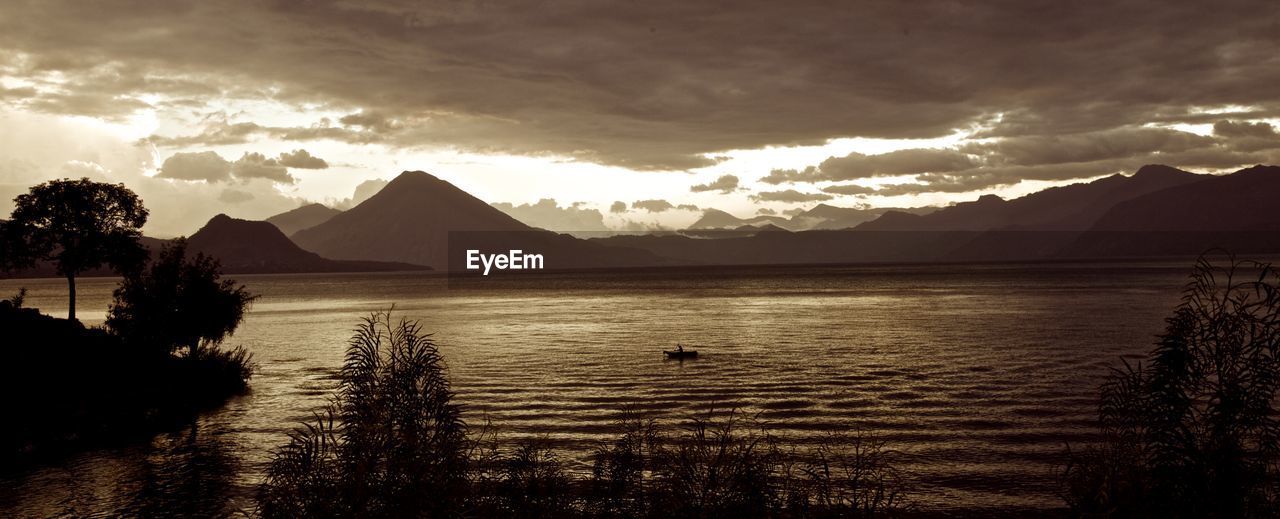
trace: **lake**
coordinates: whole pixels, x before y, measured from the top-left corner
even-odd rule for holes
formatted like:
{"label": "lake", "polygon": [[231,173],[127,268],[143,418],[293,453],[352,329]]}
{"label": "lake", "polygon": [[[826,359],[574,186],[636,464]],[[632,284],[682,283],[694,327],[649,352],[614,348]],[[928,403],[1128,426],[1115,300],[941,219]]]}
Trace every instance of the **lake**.
{"label": "lake", "polygon": [[[1165,262],[646,270],[618,273],[521,273],[451,284],[431,274],[233,275],[261,297],[228,345],[247,346],[260,366],[250,393],[201,418],[196,429],[160,435],[153,442],[83,453],[0,478],[0,516],[130,515],[173,498],[206,511],[252,506],[252,494],[274,448],[286,441],[286,432],[327,403],[349,334],[362,316],[394,306],[395,315],[419,320],[440,345],[455,390],[472,425],[490,421],[503,438],[541,438],[560,448],[581,471],[589,468],[591,448],[612,434],[621,409],[631,406],[674,426],[691,416],[735,409],[768,425],[775,434],[795,443],[814,440],[829,430],[855,428],[877,435],[901,453],[902,469],[911,476],[912,501],[925,511],[992,509],[1045,510],[1060,507],[1055,480],[1065,445],[1095,439],[1096,391],[1109,367],[1146,353],[1177,300],[1192,262]],[[26,305],[66,316],[64,280],[0,280],[0,294],[8,298],[20,285],[30,289]],[[79,279],[79,313],[86,324],[101,323],[116,279]],[[203,483],[198,497],[175,498],[163,485],[165,475],[186,470]],[[702,353],[697,361],[666,361],[659,351],[679,342]]]}

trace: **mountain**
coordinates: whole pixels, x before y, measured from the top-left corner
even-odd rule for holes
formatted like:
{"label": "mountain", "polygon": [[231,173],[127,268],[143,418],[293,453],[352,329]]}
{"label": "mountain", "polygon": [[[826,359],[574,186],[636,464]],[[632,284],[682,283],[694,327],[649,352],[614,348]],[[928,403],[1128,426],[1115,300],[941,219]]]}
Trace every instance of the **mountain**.
{"label": "mountain", "polygon": [[907,208],[852,208],[838,207],[825,204],[819,204],[810,209],[792,216],[791,220],[793,229],[814,230],[836,230],[852,228],[858,225],[878,218],[891,211],[914,215],[928,214],[935,211],[935,207]]}
{"label": "mountain", "polygon": [[1268,166],[1258,165],[1223,176],[1211,177],[1191,185],[1181,186],[1143,195],[1117,204],[1104,213],[1091,228],[1098,231],[1280,231],[1280,166]]}
{"label": "mountain", "polygon": [[983,195],[977,201],[961,203],[924,215],[913,217],[889,212],[877,219],[857,226],[857,230],[900,231],[978,231],[999,229],[1077,231],[1089,229],[1102,215],[1118,203],[1147,194],[1204,180],[1210,176],[1199,175],[1163,165],[1146,165],[1130,176],[1117,174],[1090,182],[1050,188],[1015,199],[1006,200],[994,195]]}
{"label": "mountain", "polygon": [[936,209],[931,207],[905,209],[887,208],[849,208],[832,206],[827,204],[819,204],[810,209],[796,214],[788,219],[780,216],[764,215],[743,219],[721,210],[707,208],[700,219],[687,228],[691,230],[726,229],[738,229],[744,226],[759,227],[765,225],[770,225],[791,231],[814,230],[836,230],[854,227],[862,223],[873,220],[890,211],[898,211],[913,214],[928,214]]}
{"label": "mountain", "polygon": [[219,214],[211,219],[206,225],[188,238],[189,250],[205,253],[218,259],[225,273],[276,273],[426,270],[423,266],[404,263],[365,261],[341,261],[328,259],[302,249],[291,241],[273,224],[262,221],[251,221],[232,218],[224,214]]}
{"label": "mountain", "polygon": [[278,227],[287,237],[300,230],[315,226],[328,220],[342,211],[316,203],[312,203],[271,217],[264,220]]}
{"label": "mountain", "polygon": [[761,215],[745,219],[739,218],[725,211],[710,208],[704,210],[703,215],[687,228],[696,230],[711,229],[735,229],[745,226],[756,226],[764,224],[770,224],[785,228],[788,228],[791,224],[787,218],[773,215]]}
{"label": "mountain", "polygon": [[403,172],[369,199],[319,225],[299,231],[292,237],[301,247],[328,257],[355,260],[396,261],[430,265],[439,269],[461,270],[466,262],[466,251],[472,249],[488,253],[515,249],[544,255],[545,268],[582,268],[632,266],[663,264],[668,262],[646,251],[612,248],[528,226],[447,182],[422,171]]}
{"label": "mountain", "polygon": [[1193,256],[1216,247],[1244,255],[1280,254],[1280,212],[1274,208],[1280,197],[1280,166],[1256,166],[1228,175],[1197,175],[1166,166],[1145,166],[1131,176],[1117,175],[1090,182],[1049,189],[1009,201],[990,195],[924,215],[892,210],[852,230],[836,231],[813,230],[787,233],[744,233],[726,230],[723,239],[707,240],[691,233],[687,236],[616,236],[599,242],[649,250],[656,254],[693,263],[731,265],[752,264],[1011,261],[1166,256]]}
{"label": "mountain", "polygon": [[1280,210],[1276,209],[1280,196],[1280,167],[1257,165],[1228,175],[1212,177],[1193,184],[1175,187],[1143,195],[1117,204],[1104,213],[1089,231],[1064,250],[1064,254],[1075,256],[1198,254],[1212,247],[1241,254],[1257,251],[1275,252],[1280,249]]}

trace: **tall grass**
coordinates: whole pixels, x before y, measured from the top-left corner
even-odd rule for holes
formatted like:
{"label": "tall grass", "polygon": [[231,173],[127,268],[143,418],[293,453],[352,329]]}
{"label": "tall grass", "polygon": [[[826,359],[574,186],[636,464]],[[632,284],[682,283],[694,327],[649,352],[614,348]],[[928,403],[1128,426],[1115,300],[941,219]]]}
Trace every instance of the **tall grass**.
{"label": "tall grass", "polygon": [[377,313],[365,319],[351,337],[342,371],[338,398],[310,423],[292,433],[289,444],[278,451],[259,495],[260,511],[264,517],[447,516],[460,512],[467,497],[466,429],[445,377],[442,360],[432,338],[422,333],[418,324],[404,320],[392,324],[389,313]]}

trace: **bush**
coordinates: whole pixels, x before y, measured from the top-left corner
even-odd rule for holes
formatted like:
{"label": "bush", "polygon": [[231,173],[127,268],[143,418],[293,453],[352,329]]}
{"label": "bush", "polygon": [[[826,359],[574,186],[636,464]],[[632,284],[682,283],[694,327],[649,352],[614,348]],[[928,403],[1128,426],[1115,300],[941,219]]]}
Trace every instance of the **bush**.
{"label": "bush", "polygon": [[1104,442],[1075,452],[1063,473],[1064,499],[1077,514],[1146,517],[1271,517],[1280,506],[1280,416],[1274,403],[1280,389],[1280,277],[1270,265],[1229,259],[1222,267],[1201,257],[1180,303],[1146,362],[1117,368],[1101,391],[1100,418]]}
{"label": "bush", "polygon": [[391,323],[389,313],[376,313],[363,321],[349,342],[337,398],[314,422],[292,433],[289,444],[278,450],[259,493],[259,508],[264,517],[383,517],[392,516],[435,517],[457,515],[465,504],[467,484],[466,430],[452,397],[437,348],[416,322]]}

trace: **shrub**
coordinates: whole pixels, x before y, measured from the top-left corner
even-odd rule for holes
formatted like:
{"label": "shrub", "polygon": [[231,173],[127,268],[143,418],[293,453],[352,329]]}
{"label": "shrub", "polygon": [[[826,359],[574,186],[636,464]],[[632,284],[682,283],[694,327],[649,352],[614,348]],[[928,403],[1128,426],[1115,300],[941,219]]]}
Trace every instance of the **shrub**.
{"label": "shrub", "polygon": [[436,346],[417,323],[404,320],[392,325],[389,313],[376,313],[363,321],[349,342],[337,399],[311,423],[291,434],[290,444],[277,451],[259,495],[259,509],[264,517],[375,517],[398,516],[431,517],[455,515],[464,508],[467,486],[466,430],[444,374],[444,366]]}
{"label": "shrub", "polygon": [[1064,472],[1064,499],[1080,515],[1191,517],[1244,517],[1271,516],[1280,506],[1280,417],[1275,404],[1280,382],[1280,277],[1270,265],[1230,259],[1220,267],[1202,256],[1178,306],[1146,362],[1117,369],[1101,389],[1100,419],[1104,442],[1074,454]]}
{"label": "shrub", "polygon": [[233,280],[221,278],[220,265],[216,260],[199,253],[188,258],[186,240],[179,239],[164,247],[148,269],[127,273],[115,292],[106,323],[108,328],[131,344],[166,354],[183,348],[194,359],[202,342],[209,347],[216,346],[233,333],[243,319],[246,309],[255,298]]}

